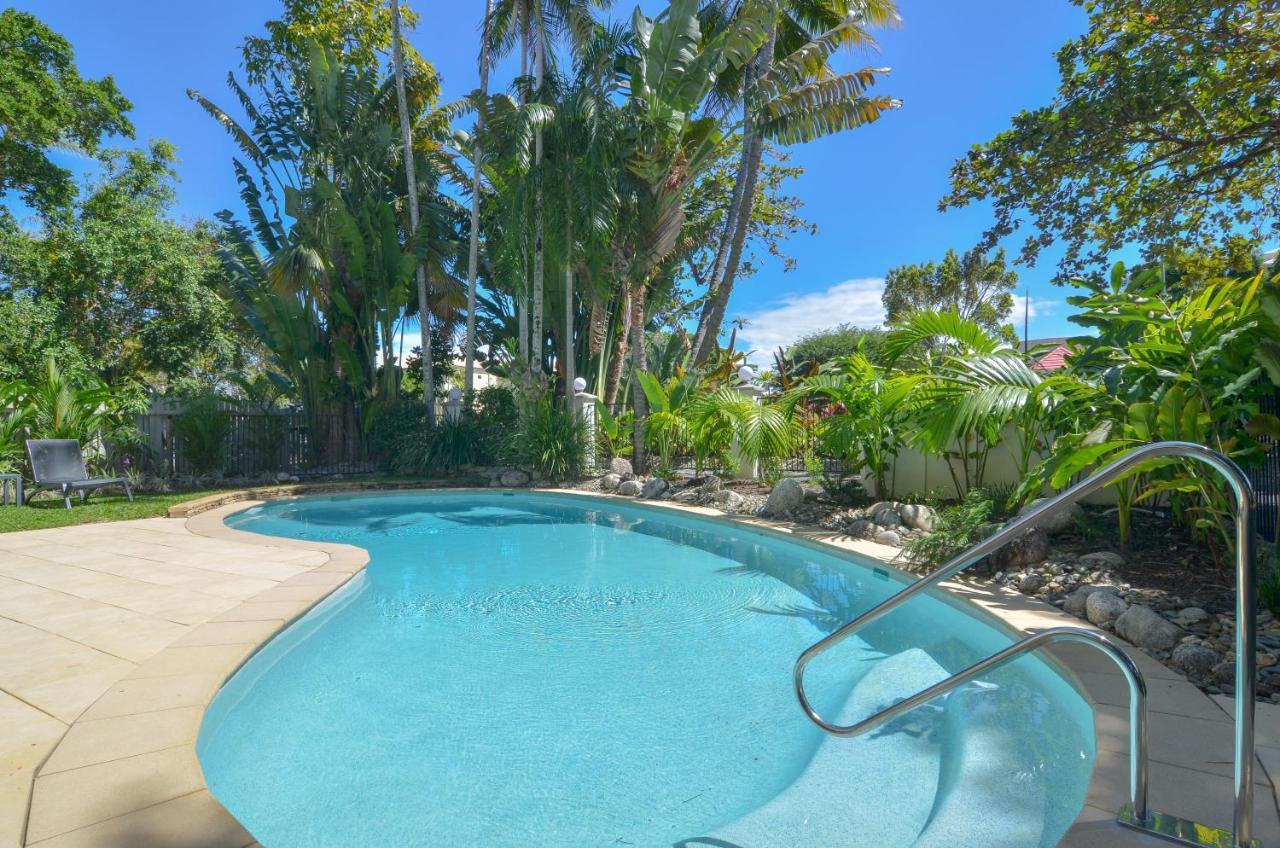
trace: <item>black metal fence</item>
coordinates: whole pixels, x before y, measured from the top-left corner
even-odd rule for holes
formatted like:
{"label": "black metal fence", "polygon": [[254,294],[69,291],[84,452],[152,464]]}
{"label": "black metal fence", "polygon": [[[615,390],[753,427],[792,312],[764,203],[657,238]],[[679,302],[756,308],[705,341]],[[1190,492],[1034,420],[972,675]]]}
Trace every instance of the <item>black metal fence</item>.
{"label": "black metal fence", "polygon": [[[1274,540],[1276,536],[1277,523],[1280,519],[1280,443],[1264,437],[1260,440],[1268,445],[1268,451],[1256,466],[1246,469],[1257,494],[1257,531],[1265,539]],[[1280,392],[1269,394],[1263,398],[1259,405],[1260,412],[1280,416]]]}
{"label": "black metal fence", "polygon": [[301,477],[334,474],[366,473],[377,470],[357,427],[347,415],[319,415],[312,424],[298,411],[249,412],[232,408],[221,410],[225,417],[216,427],[205,429],[200,437],[183,436],[179,420],[183,412],[179,409],[164,409],[137,416],[136,422],[143,435],[138,461],[144,471],[163,476],[198,476],[217,473],[230,477],[260,477],[282,473]]}

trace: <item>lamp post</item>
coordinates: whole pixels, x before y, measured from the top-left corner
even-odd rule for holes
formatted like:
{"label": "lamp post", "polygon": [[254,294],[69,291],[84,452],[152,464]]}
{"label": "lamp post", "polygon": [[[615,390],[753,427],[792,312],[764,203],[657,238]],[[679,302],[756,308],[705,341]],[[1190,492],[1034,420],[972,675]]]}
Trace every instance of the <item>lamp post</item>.
{"label": "lamp post", "polygon": [[[754,480],[759,478],[759,464],[756,457],[749,457],[743,452],[740,441],[735,434],[730,449],[730,453],[737,465],[736,479]],[[756,376],[754,370],[747,365],[743,365],[736,371],[739,382],[733,389],[755,404],[759,404],[763,393],[753,382]]]}

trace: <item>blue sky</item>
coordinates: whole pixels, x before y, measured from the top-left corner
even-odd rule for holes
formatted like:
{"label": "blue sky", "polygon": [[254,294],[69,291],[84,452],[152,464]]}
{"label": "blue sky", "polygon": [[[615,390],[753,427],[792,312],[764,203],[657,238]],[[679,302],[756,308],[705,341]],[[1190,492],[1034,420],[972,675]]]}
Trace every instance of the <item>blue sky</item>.
{"label": "blue sky", "polygon": [[[794,149],[793,161],[807,171],[791,188],[805,203],[804,215],[820,227],[817,236],[796,236],[788,250],[799,262],[791,273],[768,261],[736,290],[727,316],[749,320],[741,337],[763,357],[802,333],[844,322],[874,326],[880,319],[879,287],[886,270],[900,264],[940,258],[947,248],[970,248],[990,220],[983,207],[937,213],[937,200],[945,193],[950,164],[969,147],[1006,128],[1014,112],[1049,102],[1058,82],[1053,51],[1085,29],[1084,13],[1066,0],[899,0],[904,25],[880,35],[880,55],[844,54],[835,60],[840,67],[887,66],[893,69],[879,89],[904,101],[904,107],[871,126]],[[227,71],[238,69],[240,41],[279,13],[275,0],[227,0],[175,3],[170,0],[117,0],[108,8],[98,0],[19,0],[9,4],[36,14],[72,42],[81,72],[94,76],[110,73],[133,104],[138,143],[159,136],[176,143],[180,159],[177,215],[184,218],[206,217],[238,203],[230,162],[235,147],[184,92],[193,86],[218,102],[230,101],[225,85]],[[441,72],[447,100],[476,87],[476,35],[484,2],[411,2],[423,18],[410,40]],[[1056,253],[1049,251],[1036,268],[1018,268],[1032,303],[1031,337],[1070,333],[1064,289],[1049,284]],[[509,63],[495,72],[494,84],[505,85],[511,78]],[[629,16],[632,5],[619,5],[612,14]],[[647,0],[643,6],[652,12],[662,4]]]}

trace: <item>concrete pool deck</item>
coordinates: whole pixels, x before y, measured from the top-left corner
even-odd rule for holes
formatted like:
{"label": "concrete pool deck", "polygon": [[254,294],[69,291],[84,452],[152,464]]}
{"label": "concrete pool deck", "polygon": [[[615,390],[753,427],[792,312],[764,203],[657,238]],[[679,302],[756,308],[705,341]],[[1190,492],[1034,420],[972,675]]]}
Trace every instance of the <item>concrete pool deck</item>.
{"label": "concrete pool deck", "polygon": [[[222,518],[253,503],[224,501],[214,509],[189,516],[0,534],[0,727],[0,848],[105,846],[112,848],[245,848],[257,843],[208,792],[193,747],[201,719],[223,681],[272,636],[363,569],[369,558],[361,548],[260,536],[226,528]],[[1150,686],[1151,808],[1225,827],[1231,820],[1232,724],[1228,709],[1138,649],[1130,649]],[[1108,659],[1080,646],[1061,646],[1050,651],[1095,706],[1098,756],[1084,811],[1060,845],[1078,848],[1169,845],[1115,825],[1115,812],[1127,799],[1127,684]],[[1266,847],[1280,846],[1280,800],[1268,775],[1280,777],[1280,708],[1260,704],[1257,726],[1260,766],[1256,771],[1255,835]],[[952,593],[1024,632],[1080,622],[1043,603],[1003,589],[967,584],[947,584]],[[664,502],[651,504],[789,533],[888,562],[898,550],[824,531]]]}

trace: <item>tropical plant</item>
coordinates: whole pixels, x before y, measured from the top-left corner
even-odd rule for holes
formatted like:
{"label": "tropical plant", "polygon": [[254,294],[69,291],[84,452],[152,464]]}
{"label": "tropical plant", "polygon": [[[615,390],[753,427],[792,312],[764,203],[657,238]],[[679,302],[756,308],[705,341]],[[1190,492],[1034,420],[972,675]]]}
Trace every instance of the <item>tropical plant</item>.
{"label": "tropical plant", "polygon": [[[1257,419],[1263,369],[1253,360],[1261,341],[1277,332],[1258,303],[1264,275],[1244,279],[1222,278],[1178,298],[1167,293],[1157,269],[1146,269],[1132,274],[1118,263],[1105,283],[1094,283],[1092,293],[1069,299],[1083,311],[1072,320],[1099,333],[1071,340],[1078,348],[1069,374],[1047,378],[1044,386],[1058,398],[1057,427],[1062,431],[1050,455],[1029,478],[1028,489],[1044,483],[1058,487],[1095,465],[1111,461],[1135,446],[1157,441],[1182,440],[1204,444],[1246,466],[1262,452],[1245,428]],[[1221,478],[1198,464],[1165,457],[1145,463],[1118,482],[1122,542],[1129,540],[1131,507],[1138,502],[1168,502],[1177,520],[1191,527],[1218,553],[1218,543],[1230,547],[1232,504]]]}
{"label": "tropical plant", "polygon": [[957,492],[983,486],[990,451],[1004,442],[1009,431],[1013,434],[1011,453],[1021,476],[1027,472],[1038,451],[1044,447],[1055,397],[1044,390],[1042,377],[1006,341],[976,321],[952,312],[914,312],[902,317],[888,332],[884,347],[886,362],[906,366],[908,370],[894,381],[894,396],[900,396],[916,428],[913,439],[925,452],[944,457]]}
{"label": "tropical plant", "polygon": [[907,559],[915,565],[939,566],[976,544],[992,532],[991,520],[996,507],[993,499],[984,489],[974,488],[966,492],[960,504],[940,508],[936,514],[933,532],[922,536],[909,538],[902,548]]}
{"label": "tropical plant", "polygon": [[508,453],[521,465],[533,469],[550,480],[567,480],[579,477],[586,471],[588,442],[590,435],[581,419],[553,401],[548,395],[526,405],[521,412],[514,432],[510,433],[507,447]]}
{"label": "tropical plant", "polygon": [[818,374],[801,381],[785,395],[792,415],[799,416],[807,414],[820,451],[825,455],[837,458],[855,469],[867,468],[874,479],[877,495],[886,496],[890,489],[888,480],[893,461],[905,442],[903,396],[884,371],[859,352],[848,356],[838,357],[825,365]]}
{"label": "tropical plant", "polygon": [[226,400],[215,394],[205,394],[187,400],[182,411],[172,420],[172,433],[177,440],[183,455],[197,475],[202,475],[221,472],[225,465],[227,442],[233,423],[231,414],[226,410]]}
{"label": "tropical plant", "polygon": [[632,451],[631,436],[633,425],[631,418],[633,412],[629,409],[617,415],[612,414],[604,402],[596,400],[596,423],[597,443],[606,458],[623,457],[630,455]]}

